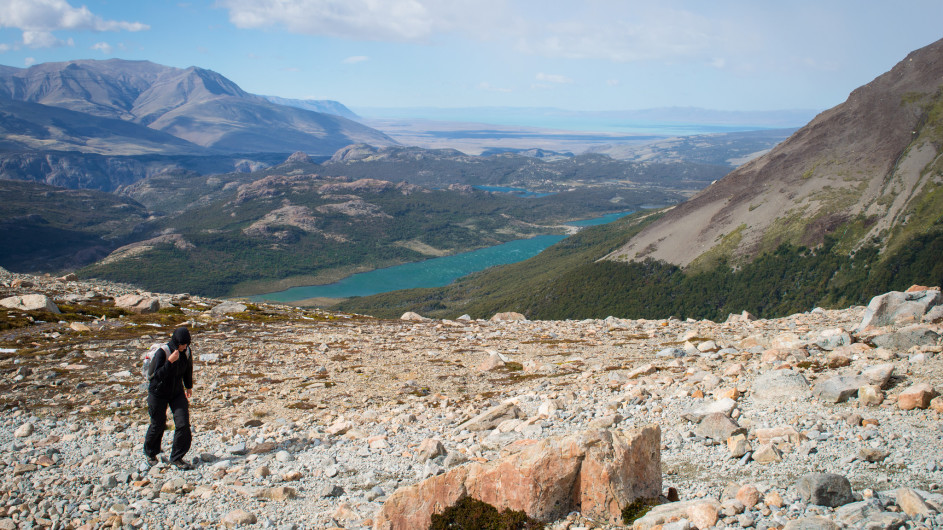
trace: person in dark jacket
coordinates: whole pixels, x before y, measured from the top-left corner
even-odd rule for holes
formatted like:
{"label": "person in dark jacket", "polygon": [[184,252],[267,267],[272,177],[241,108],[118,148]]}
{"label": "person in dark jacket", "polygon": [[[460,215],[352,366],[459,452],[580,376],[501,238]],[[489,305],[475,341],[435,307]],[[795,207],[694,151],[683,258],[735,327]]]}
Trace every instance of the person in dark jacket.
{"label": "person in dark jacket", "polygon": [[179,327],[174,332],[168,344],[169,355],[162,348],[157,351],[152,361],[154,365],[153,377],[149,380],[148,393],[148,410],[150,418],[150,424],[146,432],[144,442],[144,451],[148,465],[157,464],[157,456],[161,451],[161,441],[165,430],[167,407],[169,406],[173,415],[175,428],[170,457],[170,463],[179,469],[189,469],[193,467],[182,459],[191,447],[192,437],[189,420],[189,400],[192,394],[193,380],[193,366],[192,353],[189,348],[191,341],[189,330],[185,327]]}

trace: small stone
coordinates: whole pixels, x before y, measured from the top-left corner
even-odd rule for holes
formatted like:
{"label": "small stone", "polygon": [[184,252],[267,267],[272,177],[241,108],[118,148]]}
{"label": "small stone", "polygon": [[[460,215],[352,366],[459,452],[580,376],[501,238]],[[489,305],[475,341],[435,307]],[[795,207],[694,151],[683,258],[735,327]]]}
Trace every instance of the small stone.
{"label": "small stone", "polygon": [[910,488],[898,488],[896,497],[897,505],[908,515],[912,517],[919,515],[926,516],[933,514],[934,511],[917,492]]}
{"label": "small stone", "polygon": [[884,402],[884,393],[879,385],[864,385],[858,389],[858,401],[860,406],[877,406]]}
{"label": "small stone", "polygon": [[226,448],[226,450],[229,454],[238,455],[245,455],[247,452],[247,447],[245,442],[240,442]]}
{"label": "small stone", "polygon": [[437,457],[446,455],[447,452],[441,441],[429,438],[423,441],[419,448],[419,457],[421,461],[429,460]]}
{"label": "small stone", "polygon": [[786,524],[783,528],[783,530],[839,530],[840,526],[829,518],[820,516],[808,516],[789,521]]}
{"label": "small stone", "polygon": [[781,508],[783,505],[783,499],[777,491],[769,491],[764,498],[764,502],[768,507],[777,508]]}
{"label": "small stone", "polygon": [[747,508],[751,508],[758,504],[761,497],[760,493],[756,487],[752,485],[744,485],[736,492],[736,499],[742,503]]}
{"label": "small stone", "polygon": [[882,462],[889,454],[889,452],[880,449],[869,447],[863,447],[859,449],[858,458],[870,462]]}
{"label": "small stone", "polygon": [[282,475],[282,480],[286,482],[296,481],[301,479],[304,475],[299,471],[296,470],[287,472]]}
{"label": "small stone", "polygon": [[752,450],[751,444],[747,440],[745,434],[737,434],[727,439],[727,446],[731,458],[740,458]]}
{"label": "small stone", "polygon": [[282,450],[276,453],[275,458],[278,462],[285,463],[293,461],[294,457],[287,451]]}
{"label": "small stone", "polygon": [[753,460],[759,463],[770,463],[782,461],[782,454],[778,448],[771,444],[766,444],[759,446],[752,456]]}
{"label": "small stone", "polygon": [[277,486],[279,487],[265,488],[259,491],[257,496],[260,498],[276,501],[283,501],[295,498],[297,494],[295,489],[287,486]]}
{"label": "small stone", "polygon": [[718,508],[714,503],[704,502],[688,507],[687,514],[691,522],[697,529],[702,530],[713,527],[718,522]]}
{"label": "small stone", "polygon": [[902,410],[911,410],[915,408],[924,409],[928,408],[932,399],[937,395],[934,390],[928,383],[918,383],[904,390],[898,397],[898,407]]}
{"label": "small stone", "polygon": [[236,509],[226,514],[222,520],[222,524],[226,527],[237,527],[246,525],[257,524],[257,517],[253,514],[240,509]]}
{"label": "small stone", "polygon": [[335,484],[326,484],[319,492],[319,496],[323,498],[331,498],[338,497],[344,494],[343,488]]}
{"label": "small stone", "polygon": [[19,438],[23,438],[28,437],[32,435],[34,431],[34,425],[31,423],[24,423],[17,428],[14,432],[14,437]]}

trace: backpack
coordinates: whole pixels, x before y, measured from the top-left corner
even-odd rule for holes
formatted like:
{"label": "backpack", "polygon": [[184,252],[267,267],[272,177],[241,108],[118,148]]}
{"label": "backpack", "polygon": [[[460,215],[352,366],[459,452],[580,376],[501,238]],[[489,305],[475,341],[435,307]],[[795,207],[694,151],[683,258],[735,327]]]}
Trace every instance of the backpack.
{"label": "backpack", "polygon": [[153,378],[155,366],[154,365],[153,360],[159,350],[163,350],[166,356],[170,356],[170,350],[166,343],[154,343],[142,356],[142,373],[145,379],[149,381]]}

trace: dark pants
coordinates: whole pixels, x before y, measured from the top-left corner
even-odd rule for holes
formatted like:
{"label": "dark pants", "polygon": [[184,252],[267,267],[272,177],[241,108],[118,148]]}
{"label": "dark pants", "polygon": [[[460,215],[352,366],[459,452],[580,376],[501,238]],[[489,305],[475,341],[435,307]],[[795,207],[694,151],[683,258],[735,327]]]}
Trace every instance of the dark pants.
{"label": "dark pants", "polygon": [[175,427],[170,458],[171,462],[183,458],[190,449],[192,438],[189,420],[188,399],[182,393],[169,399],[162,398],[148,393],[148,408],[150,419],[150,424],[145,434],[144,451],[146,455],[155,457],[161,450],[161,442],[165,429],[168,404],[173,414]]}

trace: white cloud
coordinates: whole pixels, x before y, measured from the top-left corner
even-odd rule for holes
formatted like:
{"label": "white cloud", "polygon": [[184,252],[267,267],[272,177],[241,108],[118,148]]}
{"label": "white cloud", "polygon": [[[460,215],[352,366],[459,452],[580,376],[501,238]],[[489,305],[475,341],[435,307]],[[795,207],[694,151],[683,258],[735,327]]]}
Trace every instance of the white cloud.
{"label": "white cloud", "polygon": [[66,45],[65,41],[58,40],[51,32],[45,31],[22,31],[22,44],[31,48],[48,48]]}
{"label": "white cloud", "polygon": [[503,88],[494,86],[487,82],[482,82],[478,84],[478,89],[485,91],[493,92],[508,93],[512,92],[512,89],[508,88]]}
{"label": "white cloud", "polygon": [[229,10],[230,21],[239,28],[261,28],[273,26],[282,26],[292,32],[304,34],[323,35],[361,40],[372,40],[415,41],[425,39],[434,32],[442,29],[441,20],[432,15],[423,1],[417,0],[220,0],[217,4]]}
{"label": "white cloud", "polygon": [[565,76],[556,74],[552,74],[538,73],[535,78],[539,81],[561,84],[566,84],[573,83],[573,80]]}
{"label": "white cloud", "polygon": [[36,59],[33,57],[25,57],[24,62],[25,66],[29,67],[36,63]]}
{"label": "white cloud", "polygon": [[620,85],[621,83],[619,80],[615,79],[610,79],[606,81],[606,85],[612,87],[616,87]]}
{"label": "white cloud", "polygon": [[[528,54],[577,59],[600,59],[618,62],[688,59],[709,61],[708,51],[730,46],[727,35],[732,31],[730,17],[694,3],[684,9],[619,0],[597,0],[581,3],[529,0],[480,0],[473,2],[434,0],[217,0],[216,5],[228,10],[230,22],[241,29],[282,27],[293,33],[337,37],[353,40],[435,43],[457,36],[476,41],[490,41]],[[734,28],[738,37],[750,33],[742,28]]]}
{"label": "white cloud", "polygon": [[145,23],[107,20],[90,12],[87,7],[74,8],[66,0],[0,0],[0,27],[21,29],[23,35],[22,44],[32,48],[40,48],[67,45],[74,45],[73,39],[61,40],[54,35],[54,31],[68,30],[101,32],[106,31],[142,31],[150,28]]}
{"label": "white cloud", "polygon": [[347,64],[353,64],[368,61],[370,57],[364,56],[353,56],[342,59],[342,63]]}
{"label": "white cloud", "polygon": [[90,49],[98,50],[107,55],[110,55],[113,51],[113,47],[109,44],[105,42],[98,42],[93,45]]}

